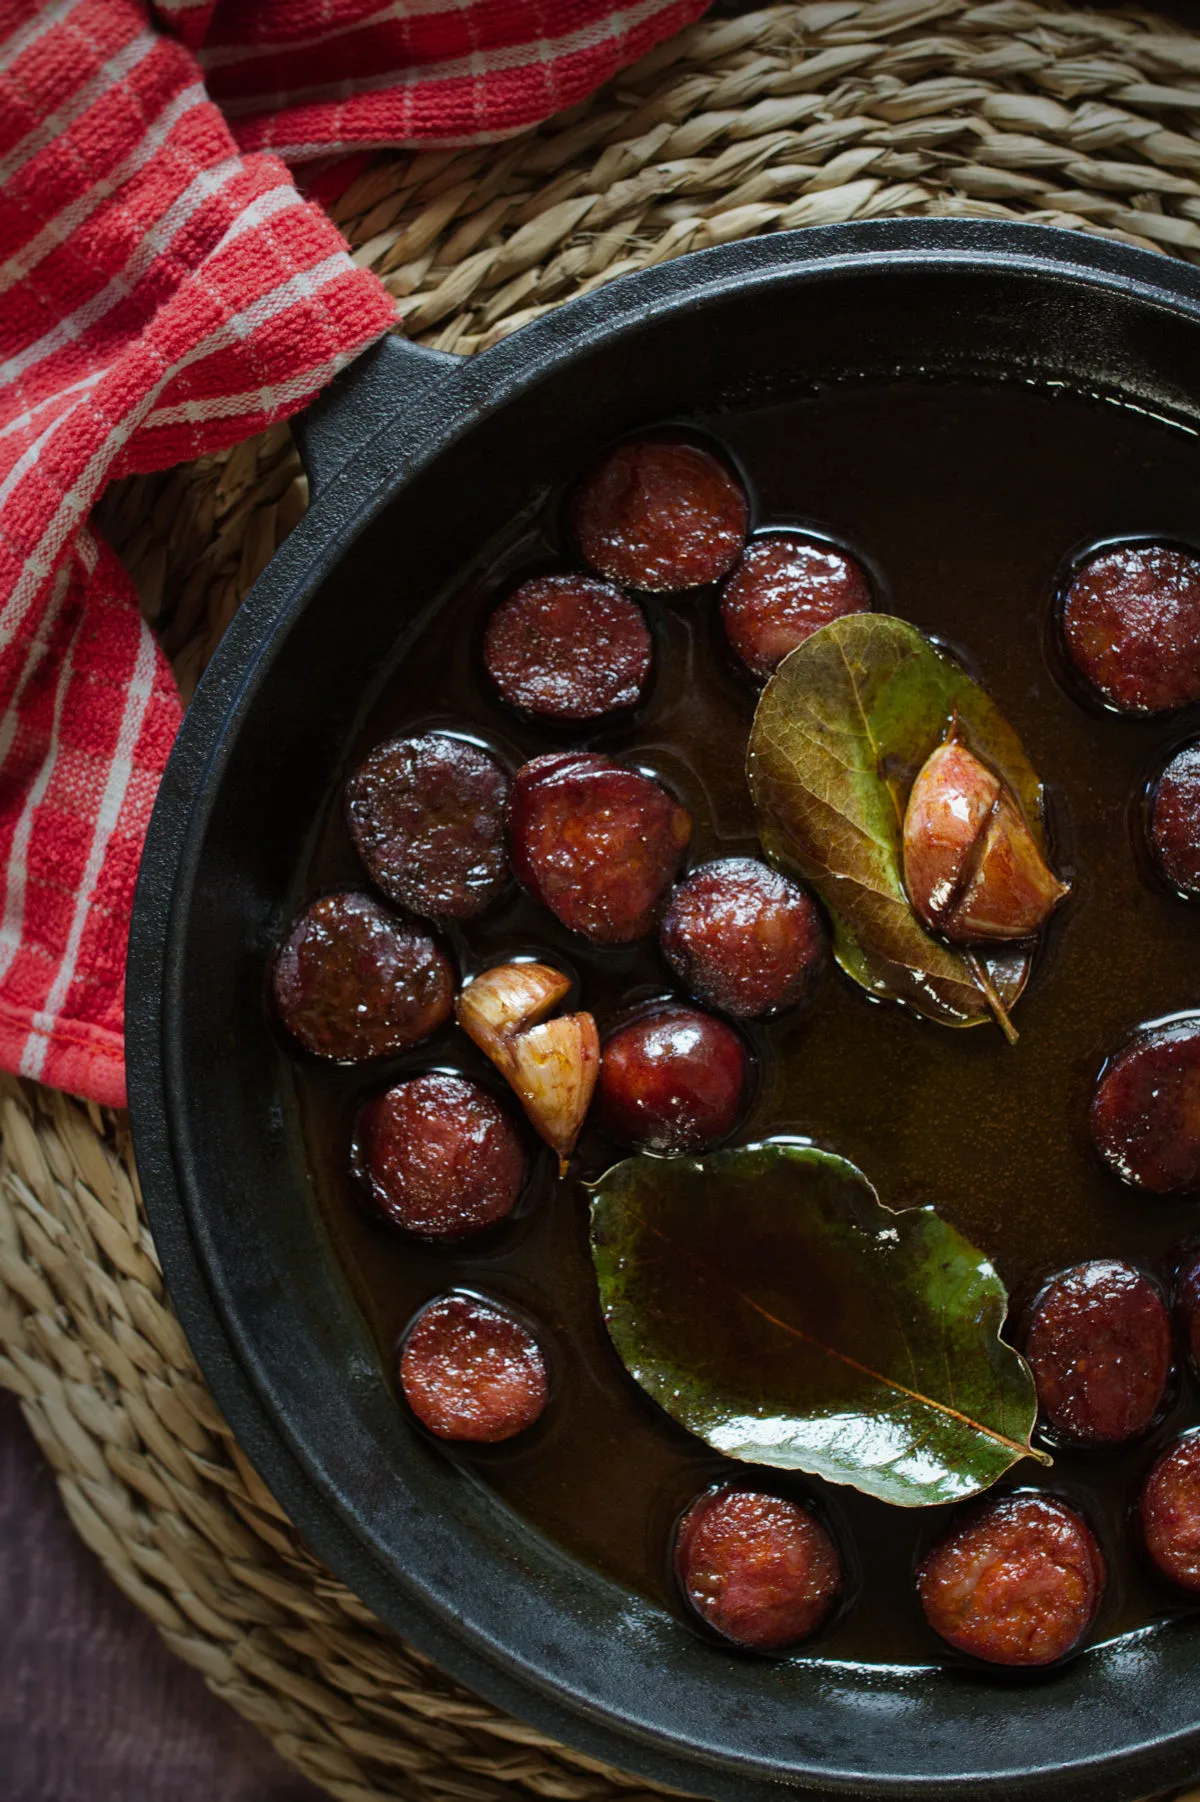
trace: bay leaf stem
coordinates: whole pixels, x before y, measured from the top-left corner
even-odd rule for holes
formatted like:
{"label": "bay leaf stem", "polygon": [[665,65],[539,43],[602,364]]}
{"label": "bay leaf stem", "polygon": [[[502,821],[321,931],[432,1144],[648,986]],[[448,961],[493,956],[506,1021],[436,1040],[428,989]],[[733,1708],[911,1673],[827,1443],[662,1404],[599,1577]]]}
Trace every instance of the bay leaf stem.
{"label": "bay leaf stem", "polygon": [[1009,1046],[1015,1046],[1018,1041],[1019,1035],[987,971],[986,964],[972,951],[967,951],[964,956],[973,978],[988,1004]]}

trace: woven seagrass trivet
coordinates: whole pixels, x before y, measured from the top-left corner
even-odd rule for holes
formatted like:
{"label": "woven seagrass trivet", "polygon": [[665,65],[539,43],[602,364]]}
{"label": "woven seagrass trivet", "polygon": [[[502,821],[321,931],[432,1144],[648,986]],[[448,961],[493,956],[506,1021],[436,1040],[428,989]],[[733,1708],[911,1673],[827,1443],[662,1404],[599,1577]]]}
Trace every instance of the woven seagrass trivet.
{"label": "woven seagrass trivet", "polygon": [[[570,295],[691,250],[768,230],[904,213],[1021,217],[1103,233],[1200,261],[1200,37],[1146,13],[1092,13],[1013,0],[973,7],[957,0],[819,0],[701,24],[541,131],[488,149],[383,156],[343,195],[335,214],[363,261],[384,276],[409,334],[443,349],[478,351]],[[507,1783],[567,1802],[650,1790],[550,1741],[471,1696],[399,1642],[309,1556],[230,1436],[203,1385],[169,1304],[138,1201],[126,1119],[26,1084],[0,1083],[0,1379],[18,1394],[79,1533],[170,1644],[312,1779],[341,1798],[496,1797]],[[287,430],[279,427],[225,454],[114,488],[101,513],[189,693],[242,596],[305,507],[304,485]]]}

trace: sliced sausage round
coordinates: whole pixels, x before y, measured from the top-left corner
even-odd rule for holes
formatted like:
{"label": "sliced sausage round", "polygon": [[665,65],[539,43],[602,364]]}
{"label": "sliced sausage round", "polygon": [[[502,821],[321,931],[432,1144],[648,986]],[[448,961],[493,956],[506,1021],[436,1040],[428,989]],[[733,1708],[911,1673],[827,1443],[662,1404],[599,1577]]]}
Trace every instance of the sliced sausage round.
{"label": "sliced sausage round", "polygon": [[725,1138],[737,1123],[745,1099],[749,1061],[743,1040],[729,1025],[713,1016],[673,1003],[650,1011],[618,1028],[603,1043],[596,1095],[596,1117],[602,1128],[629,1145],[665,1153],[695,1151]]}
{"label": "sliced sausage round", "polygon": [[853,557],[836,547],[793,532],[774,532],[751,539],[724,586],[721,600],[722,623],[733,650],[755,675],[765,678],[812,632],[844,615],[871,609],[873,597],[865,572]]}
{"label": "sliced sausage round", "polygon": [[386,1218],[406,1230],[424,1237],[450,1241],[476,1233],[509,1215],[527,1180],[527,1159],[519,1132],[502,1106],[479,1085],[454,1075],[432,1072],[403,1081],[367,1102],[358,1115],[352,1149],[352,1168]]}
{"label": "sliced sausage round", "polygon": [[1158,1571],[1171,1582],[1193,1594],[1200,1594],[1200,1434],[1191,1433],[1179,1440],[1160,1456],[1146,1478],[1139,1501],[1139,1521],[1146,1551]]}
{"label": "sliced sausage round", "polygon": [[399,1373],[402,1390],[414,1414],[431,1433],[446,1440],[485,1443],[502,1442],[527,1429],[542,1415],[549,1388],[545,1360],[533,1334],[512,1311],[498,1303],[471,1294],[453,1292],[434,1299],[421,1310],[407,1332],[400,1359]]}
{"label": "sliced sausage round", "polygon": [[598,944],[625,944],[651,931],[663,895],[674,879],[691,834],[691,817],[657,781],[595,753],[568,752],[543,755],[524,765],[514,780],[508,814],[513,865],[522,883],[567,926]]}
{"label": "sliced sausage round", "polygon": [[373,750],[352,776],[345,791],[348,822],[358,852],[370,876],[389,897],[421,916],[459,920],[476,917],[499,895],[508,876],[503,823],[509,779],[494,758],[475,746],[441,733],[389,741]]}
{"label": "sliced sausage round", "polygon": [[754,1018],[771,1014],[802,1001],[826,959],[825,931],[815,903],[803,889],[765,864],[750,858],[726,858],[697,867],[674,889],[660,924],[660,944],[667,963],[696,998],[738,1018]]}
{"label": "sliced sausage round", "polygon": [[1150,834],[1152,846],[1163,874],[1174,887],[1191,898],[1200,898],[1200,744],[1193,744],[1180,751],[1165,767],[1155,786],[1151,808]]}
{"label": "sliced sausage round", "polygon": [[648,591],[684,590],[717,580],[732,568],[745,542],[749,523],[749,504],[742,486],[717,456],[684,440],[646,439],[625,441],[606,452],[587,474],[574,500],[574,530],[584,558],[594,569],[616,582]]}
{"label": "sliced sausage round", "polygon": [[483,654],[487,670],[501,698],[513,707],[550,720],[569,722],[592,720],[639,702],[652,665],[652,639],[641,608],[611,583],[582,574],[542,576],[525,582],[493,612],[486,629]]}
{"label": "sliced sausage round", "polygon": [[1155,1284],[1127,1263],[1100,1258],[1066,1270],[1047,1284],[1033,1305],[1024,1349],[1035,1378],[1039,1404],[1050,1426],[1066,1438],[1092,1445],[1118,1445],[1147,1431],[1161,1407],[1171,1367],[1171,1336],[1168,1312]]}
{"label": "sliced sausage round", "polygon": [[1106,1580],[1106,1565],[1092,1531],[1074,1511],[1053,1497],[1015,1494],[988,1503],[965,1514],[925,1559],[918,1572],[918,1593],[928,1624],[953,1648],[988,1662],[1008,1666],[1042,1666],[1058,1661],[1078,1645],[1094,1622]]}
{"label": "sliced sausage round", "polygon": [[1091,1132],[1098,1151],[1115,1172],[1129,1184],[1157,1193],[1183,1193],[1200,1189],[1200,1020],[1192,1019],[1142,1031],[1106,1066],[1098,1083],[1090,1109]]}
{"label": "sliced sausage round", "polygon": [[1062,624],[1068,654],[1080,674],[1109,706],[1125,712],[1152,713],[1175,710],[1200,699],[1200,558],[1171,545],[1124,544],[1101,551],[1077,571],[1064,598]]}
{"label": "sliced sausage round", "polygon": [[704,1622],[733,1643],[763,1651],[781,1650],[811,1637],[829,1616],[844,1588],[843,1566],[831,1536],[809,1509],[774,1494],[729,1488],[698,1497],[685,1514],[677,1532],[674,1563],[678,1585],[691,1607]]}
{"label": "sliced sausage round", "polygon": [[400,919],[365,894],[351,892],[327,895],[313,902],[293,924],[276,957],[272,975],[273,998],[280,1020],[307,1051],[334,1061],[356,1062],[403,1050],[429,1036],[450,1017],[456,978],[450,960],[427,933]]}

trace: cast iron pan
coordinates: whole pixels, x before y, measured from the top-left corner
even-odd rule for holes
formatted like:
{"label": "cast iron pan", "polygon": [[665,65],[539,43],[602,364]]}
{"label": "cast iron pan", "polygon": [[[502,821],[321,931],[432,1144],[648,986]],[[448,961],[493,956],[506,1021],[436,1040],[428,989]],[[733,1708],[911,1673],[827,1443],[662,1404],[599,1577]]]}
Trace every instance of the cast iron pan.
{"label": "cast iron pan", "polygon": [[1200,1620],[1177,1621],[1090,1651],[1050,1677],[1019,1684],[942,1668],[869,1668],[813,1659],[771,1663],[720,1651],[549,1544],[412,1432],[381,1376],[379,1353],[330,1247],[306,1164],[287,1054],[268,1027],[262,1000],[265,962],[295,899],[292,886],[338,759],[369,699],[460,566],[538,492],[612,436],[649,421],[800,392],[844,374],[1055,378],[1200,425],[1200,269],[1091,238],[1025,226],[925,220],[812,230],[728,246],[629,277],[548,315],[470,362],[388,340],[359,361],[299,424],[315,500],[236,616],[189,710],[163,782],[142,864],[128,966],[128,1061],[137,1155],[153,1231],[185,1329],[228,1422],[315,1552],[384,1618],[471,1687],[551,1733],[624,1767],[704,1794],[759,1799],[786,1787],[821,1796],[1127,1799],[1182,1781],[1200,1768]]}

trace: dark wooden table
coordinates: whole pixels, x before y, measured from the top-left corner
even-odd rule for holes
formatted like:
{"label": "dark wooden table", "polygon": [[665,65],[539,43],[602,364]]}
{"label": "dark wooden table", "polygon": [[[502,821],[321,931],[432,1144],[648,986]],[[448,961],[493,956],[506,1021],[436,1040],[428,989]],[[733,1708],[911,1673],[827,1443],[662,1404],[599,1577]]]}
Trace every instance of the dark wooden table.
{"label": "dark wooden table", "polygon": [[207,1690],[200,1677],[169,1652],[150,1623],[115,1587],[69,1525],[51,1474],[22,1419],[15,1398],[0,1390],[0,1795],[4,1802],[285,1802],[321,1802],[322,1794],[283,1763],[260,1733]]}

